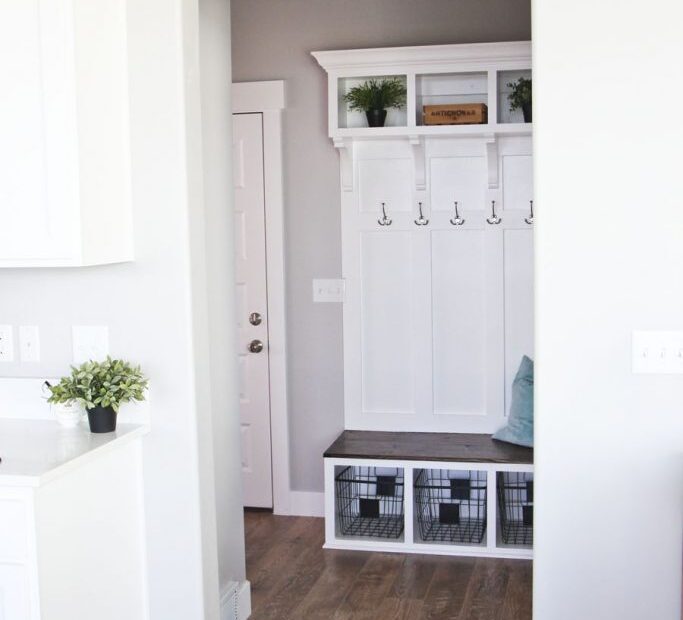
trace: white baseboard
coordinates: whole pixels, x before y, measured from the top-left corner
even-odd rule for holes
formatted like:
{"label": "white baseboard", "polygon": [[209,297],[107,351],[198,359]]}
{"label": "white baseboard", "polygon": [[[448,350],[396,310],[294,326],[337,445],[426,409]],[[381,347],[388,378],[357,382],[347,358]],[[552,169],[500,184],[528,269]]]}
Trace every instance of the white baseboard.
{"label": "white baseboard", "polygon": [[318,492],[290,491],[290,505],[289,514],[294,516],[324,517],[324,493]]}
{"label": "white baseboard", "polygon": [[230,582],[226,587],[221,595],[220,610],[220,620],[247,620],[251,614],[251,608],[250,585],[249,581],[243,581],[241,582]]}

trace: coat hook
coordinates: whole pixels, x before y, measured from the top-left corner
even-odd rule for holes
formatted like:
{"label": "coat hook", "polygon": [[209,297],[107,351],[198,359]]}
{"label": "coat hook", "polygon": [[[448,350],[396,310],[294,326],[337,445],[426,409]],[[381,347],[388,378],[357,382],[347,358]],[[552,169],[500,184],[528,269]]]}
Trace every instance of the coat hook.
{"label": "coat hook", "polygon": [[533,199],[529,201],[530,205],[530,214],[528,218],[524,218],[524,220],[527,224],[532,225],[534,221],[533,203]]}
{"label": "coat hook", "polygon": [[388,218],[387,215],[386,211],[385,204],[384,202],[381,203],[382,211],[382,218],[378,219],[378,222],[380,226],[388,226],[392,224],[392,219]]}
{"label": "coat hook", "polygon": [[414,220],[416,225],[421,226],[427,225],[430,221],[423,216],[422,207],[422,202],[418,202],[419,212],[419,218],[415,220]]}
{"label": "coat hook", "polygon": [[496,225],[501,223],[501,218],[496,215],[495,208],[495,200],[492,200],[491,203],[492,213],[491,217],[487,218],[487,220],[486,220],[489,224]]}
{"label": "coat hook", "polygon": [[459,226],[465,224],[465,220],[459,216],[458,207],[458,202],[456,201],[454,202],[455,210],[455,217],[449,220],[452,225]]}

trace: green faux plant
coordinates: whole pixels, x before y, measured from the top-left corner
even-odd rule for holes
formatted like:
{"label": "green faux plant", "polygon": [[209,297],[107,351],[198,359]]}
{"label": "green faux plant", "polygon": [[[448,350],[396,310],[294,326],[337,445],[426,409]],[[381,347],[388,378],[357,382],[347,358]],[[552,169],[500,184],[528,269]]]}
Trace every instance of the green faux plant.
{"label": "green faux plant", "polygon": [[507,83],[507,86],[513,90],[508,94],[508,99],[510,103],[510,110],[513,111],[519,109],[528,104],[530,105],[532,101],[532,79],[521,77],[515,82]]}
{"label": "green faux plant", "polygon": [[353,87],[344,95],[344,99],[349,105],[350,110],[364,111],[375,110],[384,110],[390,108],[404,108],[406,101],[406,89],[402,81],[397,78],[385,78],[383,79],[371,79],[358,86]]}
{"label": "green faux plant", "polygon": [[140,367],[121,360],[113,359],[108,356],[104,362],[88,361],[76,367],[72,366],[70,375],[60,379],[59,383],[54,386],[47,384],[51,394],[47,401],[51,403],[67,403],[75,401],[83,404],[86,409],[91,409],[95,407],[111,407],[117,412],[121,404],[132,401],[144,401],[148,381],[141,372]]}

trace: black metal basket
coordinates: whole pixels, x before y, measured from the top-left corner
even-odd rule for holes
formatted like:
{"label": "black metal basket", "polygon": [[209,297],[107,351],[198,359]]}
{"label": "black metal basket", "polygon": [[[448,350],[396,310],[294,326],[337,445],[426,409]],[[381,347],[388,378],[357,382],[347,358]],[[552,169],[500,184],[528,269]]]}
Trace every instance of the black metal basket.
{"label": "black metal basket", "polygon": [[481,543],[485,535],[487,522],[487,475],[485,471],[466,471],[432,470],[420,469],[414,487],[420,533],[422,541],[432,541],[458,543]]}
{"label": "black metal basket", "polygon": [[335,476],[337,516],[341,534],[347,536],[364,536],[382,538],[399,538],[404,528],[404,479],[403,470],[399,468],[384,468],[365,466],[348,466]]}
{"label": "black metal basket", "polygon": [[497,477],[498,509],[501,528],[502,543],[514,545],[533,545],[533,472],[498,472]]}

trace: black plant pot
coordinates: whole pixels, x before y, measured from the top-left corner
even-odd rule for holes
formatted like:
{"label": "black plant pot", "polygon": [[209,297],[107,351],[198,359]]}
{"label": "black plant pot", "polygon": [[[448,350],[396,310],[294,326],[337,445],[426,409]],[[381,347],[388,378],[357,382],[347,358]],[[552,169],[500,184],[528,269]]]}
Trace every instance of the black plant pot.
{"label": "black plant pot", "polygon": [[529,103],[525,103],[521,105],[522,109],[524,121],[526,123],[531,123],[532,121],[532,105],[530,101]]}
{"label": "black plant pot", "polygon": [[366,110],[366,116],[369,127],[383,127],[384,125],[387,114],[387,111],[382,109],[372,109],[370,110]]}
{"label": "black plant pot", "polygon": [[112,407],[104,407],[98,406],[91,409],[87,409],[88,418],[90,429],[92,433],[106,433],[115,431],[116,427],[117,413]]}

